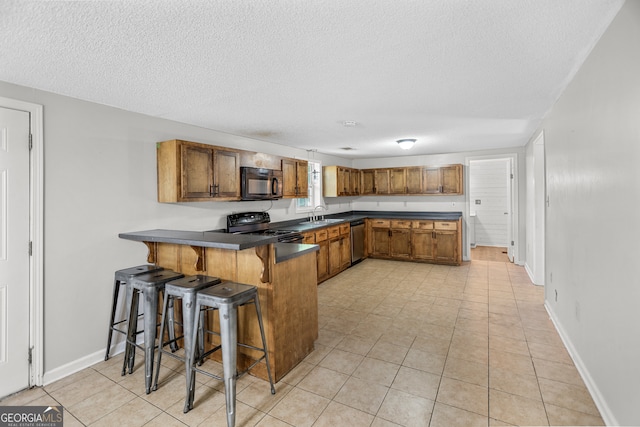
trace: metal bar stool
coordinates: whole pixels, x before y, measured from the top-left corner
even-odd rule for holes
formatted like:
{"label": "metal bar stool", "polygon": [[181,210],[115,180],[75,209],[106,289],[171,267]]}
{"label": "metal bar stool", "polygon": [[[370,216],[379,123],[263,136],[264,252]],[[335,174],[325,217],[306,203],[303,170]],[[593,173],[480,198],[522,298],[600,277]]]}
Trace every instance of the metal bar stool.
{"label": "metal bar stool", "polygon": [[[119,325],[128,321],[128,317],[117,321],[115,320],[119,295],[120,287],[125,285],[133,277],[158,271],[163,270],[163,268],[155,265],[141,265],[135,267],[119,270],[115,272],[111,313],[106,351],[105,357],[105,361],[109,360],[113,333],[113,332],[117,332],[126,336],[129,331],[119,328]],[[138,313],[138,317],[144,315]],[[137,330],[136,334],[140,332]]]}
{"label": "metal bar stool", "polygon": [[[176,359],[184,361],[187,375],[188,375],[188,360],[187,356],[191,348],[197,344],[192,341],[192,328],[198,324],[195,319],[196,313],[196,293],[204,289],[222,283],[220,278],[202,275],[195,275],[186,277],[167,283],[164,290],[164,304],[159,336],[158,355],[155,370],[155,376],[152,390],[157,390],[162,354],[164,353]],[[169,302],[178,298],[182,299],[182,317],[183,335],[179,337],[169,338],[169,341],[164,341],[164,334],[166,323],[166,318],[165,313],[169,312]],[[163,349],[168,344],[174,343],[183,337],[184,342],[184,357],[177,355]],[[204,354],[204,335],[201,331],[197,345],[196,354],[200,356]],[[204,329],[204,311],[200,311],[201,318],[199,324],[202,329]]]}
{"label": "metal bar stool", "polygon": [[[272,378],[257,288],[258,287],[226,281],[221,284],[199,291],[196,298],[196,313],[204,307],[217,308],[219,312],[222,355],[224,377],[222,378],[200,369],[195,366],[195,347],[191,348],[188,357],[187,392],[184,409],[185,413],[192,409],[195,391],[195,376],[196,372],[224,381],[228,427],[235,427],[236,385],[237,379],[246,373],[261,361],[265,359],[272,394],[276,393]],[[255,305],[262,341],[262,348],[255,347],[237,342],[237,307],[251,303]],[[261,351],[263,355],[244,371],[240,373],[237,372],[237,345],[255,350]],[[196,340],[199,328],[197,323],[192,332],[193,336],[192,343]]]}
{"label": "metal bar stool", "polygon": [[[163,270],[156,272],[133,277],[127,284],[127,306],[130,319],[136,319],[138,306],[137,301],[140,292],[144,295],[143,305],[145,314],[144,319],[144,345],[143,349],[145,354],[145,379],[146,393],[150,394],[151,388],[154,353],[157,328],[158,302],[158,294],[163,291],[166,283],[184,277],[184,275],[170,270]],[[122,375],[124,375],[128,364],[130,373],[132,371],[136,344],[135,340],[136,334],[136,322],[131,321],[129,324]]]}

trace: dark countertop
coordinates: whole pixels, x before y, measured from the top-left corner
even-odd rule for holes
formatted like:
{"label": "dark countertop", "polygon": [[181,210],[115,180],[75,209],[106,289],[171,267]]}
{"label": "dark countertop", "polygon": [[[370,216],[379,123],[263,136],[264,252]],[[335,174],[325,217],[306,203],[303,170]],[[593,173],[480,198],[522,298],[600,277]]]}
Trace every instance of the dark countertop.
{"label": "dark countertop", "polygon": [[310,222],[307,220],[300,221],[300,219],[295,220],[272,223],[270,228],[283,229],[302,232],[311,231],[320,228],[342,223],[351,222],[361,220],[368,218],[403,219],[414,219],[418,220],[422,219],[445,220],[455,221],[462,217],[462,212],[400,212],[370,211],[353,211],[342,213],[323,216],[327,221],[318,221]]}
{"label": "dark countertop", "polygon": [[234,234],[211,231],[200,232],[159,229],[151,230],[124,233],[120,233],[119,237],[126,240],[168,243],[233,250],[242,250],[277,242],[278,236],[262,236],[242,234]]}
{"label": "dark countertop", "polygon": [[310,252],[314,252],[319,250],[319,246],[314,244],[283,243],[274,243],[275,253],[275,262],[278,263],[297,257]]}
{"label": "dark countertop", "polygon": [[[168,243],[233,250],[242,250],[269,244],[276,243],[276,259],[282,261],[296,257],[308,252],[317,250],[317,246],[293,243],[277,243],[278,236],[266,236],[226,233],[214,230],[201,232],[159,229],[143,231],[120,233],[119,238],[142,242],[157,242]],[[298,219],[290,221],[272,223],[271,228],[284,229],[295,231],[307,231],[342,223],[369,218],[413,219],[457,220],[462,216],[462,212],[395,212],[373,211],[353,211],[325,216],[327,222],[310,222]]]}

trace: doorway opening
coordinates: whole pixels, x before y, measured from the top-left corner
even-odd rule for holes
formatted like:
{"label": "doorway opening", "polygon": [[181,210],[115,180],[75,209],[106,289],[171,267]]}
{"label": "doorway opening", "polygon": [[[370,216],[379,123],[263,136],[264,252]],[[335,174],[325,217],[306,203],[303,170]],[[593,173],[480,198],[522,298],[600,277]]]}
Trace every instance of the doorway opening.
{"label": "doorway opening", "polygon": [[467,159],[468,173],[468,203],[467,246],[470,259],[478,259],[508,262],[518,262],[519,257],[517,251],[517,202],[517,179],[515,169],[517,154],[510,155],[473,157]]}

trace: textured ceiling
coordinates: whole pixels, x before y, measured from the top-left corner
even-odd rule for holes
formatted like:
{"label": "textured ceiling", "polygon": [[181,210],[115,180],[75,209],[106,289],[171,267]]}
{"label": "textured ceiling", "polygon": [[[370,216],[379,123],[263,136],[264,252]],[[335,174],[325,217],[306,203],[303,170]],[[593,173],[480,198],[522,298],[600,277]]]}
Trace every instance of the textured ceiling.
{"label": "textured ceiling", "polygon": [[[4,1],[0,2],[0,80],[260,140],[351,158],[364,158],[439,153],[519,146],[526,143],[620,8],[624,0],[250,0],[174,1]],[[417,137],[417,145],[409,151],[400,150],[395,139]],[[356,121],[356,127],[344,127],[343,121]]]}

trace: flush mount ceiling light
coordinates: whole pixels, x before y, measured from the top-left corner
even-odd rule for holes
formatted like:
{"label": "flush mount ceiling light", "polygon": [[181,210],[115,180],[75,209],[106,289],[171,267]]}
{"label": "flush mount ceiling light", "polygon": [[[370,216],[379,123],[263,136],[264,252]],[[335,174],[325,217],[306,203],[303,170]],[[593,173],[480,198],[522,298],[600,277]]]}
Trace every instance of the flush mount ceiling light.
{"label": "flush mount ceiling light", "polygon": [[416,141],[416,139],[401,139],[396,141],[397,143],[400,147],[401,148],[405,150],[408,150],[412,148]]}

